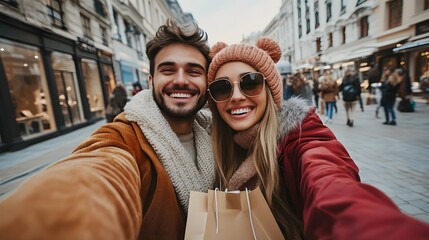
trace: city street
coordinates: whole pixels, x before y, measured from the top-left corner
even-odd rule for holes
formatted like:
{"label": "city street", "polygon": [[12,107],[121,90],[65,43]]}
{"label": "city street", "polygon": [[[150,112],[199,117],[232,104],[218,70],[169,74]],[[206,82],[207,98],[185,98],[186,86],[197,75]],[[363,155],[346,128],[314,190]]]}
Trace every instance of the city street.
{"label": "city street", "polygon": [[[381,120],[375,117],[375,105],[365,105],[365,111],[361,112],[358,106],[355,113],[354,127],[347,127],[346,118],[342,101],[337,101],[338,113],[334,115],[333,123],[326,125],[331,128],[337,137],[344,145],[359,167],[362,182],[368,183],[378,188],[387,194],[405,212],[429,223],[429,105],[420,97],[416,97],[416,112],[410,113],[402,113],[397,111],[397,126],[383,125],[384,119],[384,113],[380,113]],[[88,136],[106,121],[100,121],[94,124],[65,135],[37,144],[20,151],[0,154],[0,198],[5,196],[24,180],[47,166],[51,163],[67,156],[78,143]],[[364,104],[367,95],[363,94]]]}

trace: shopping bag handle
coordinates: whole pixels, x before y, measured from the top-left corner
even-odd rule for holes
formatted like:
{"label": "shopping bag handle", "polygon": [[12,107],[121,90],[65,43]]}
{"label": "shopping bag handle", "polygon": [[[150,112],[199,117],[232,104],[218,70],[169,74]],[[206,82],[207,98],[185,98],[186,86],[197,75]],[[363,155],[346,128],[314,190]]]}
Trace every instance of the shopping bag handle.
{"label": "shopping bag handle", "polygon": [[[249,214],[249,218],[253,236],[254,240],[258,240],[257,239],[253,223],[253,221],[251,209],[249,194],[250,190],[249,191],[246,187],[245,191],[246,193],[246,200],[248,208]],[[215,200],[215,207],[216,225],[216,235],[218,238],[219,228],[219,219],[217,195],[217,191],[219,191],[219,189],[217,188],[215,188],[215,192],[214,196]],[[228,193],[228,191],[226,188],[225,192]]]}

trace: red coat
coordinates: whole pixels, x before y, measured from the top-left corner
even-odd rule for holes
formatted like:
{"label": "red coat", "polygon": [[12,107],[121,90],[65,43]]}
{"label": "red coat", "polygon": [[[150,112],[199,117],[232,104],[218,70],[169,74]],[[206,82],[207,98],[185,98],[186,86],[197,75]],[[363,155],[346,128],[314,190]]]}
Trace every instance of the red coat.
{"label": "red coat", "polygon": [[377,189],[367,184],[361,183],[358,173],[358,168],[344,147],[335,137],[331,130],[323,125],[313,108],[303,120],[300,127],[296,128],[284,136],[283,142],[280,146],[283,156],[281,163],[283,170],[283,175],[294,206],[298,209],[304,224],[305,236],[309,239],[429,239],[429,225],[404,214],[386,195]]}

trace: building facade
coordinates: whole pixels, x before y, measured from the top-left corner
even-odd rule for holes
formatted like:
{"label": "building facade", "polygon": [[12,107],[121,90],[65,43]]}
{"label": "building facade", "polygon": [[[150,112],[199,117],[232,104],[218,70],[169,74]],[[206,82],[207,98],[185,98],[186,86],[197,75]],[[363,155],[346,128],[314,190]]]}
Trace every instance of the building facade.
{"label": "building facade", "polygon": [[278,41],[283,50],[283,59],[291,61],[293,71],[303,71],[310,78],[328,68],[333,70],[334,77],[340,78],[346,69],[351,68],[358,71],[361,80],[367,85],[370,73],[380,73],[385,67],[402,68],[408,70],[413,81],[418,81],[420,76],[429,75],[428,67],[429,45],[428,33],[429,27],[429,0],[337,0],[283,0],[279,13],[264,30],[263,34],[272,37]]}
{"label": "building facade", "polygon": [[147,87],[147,80],[149,69],[149,63],[144,51],[147,40],[153,37],[157,28],[169,18],[179,21],[193,20],[192,15],[183,13],[177,1],[151,0],[38,0],[31,1],[21,0],[0,0],[0,152],[17,150],[41,141],[61,135],[103,119],[108,96],[117,83],[121,82],[129,88],[132,83],[138,82]]}
{"label": "building facade", "polygon": [[0,150],[12,150],[21,148],[42,140],[56,136],[89,124],[104,117],[104,109],[107,96],[107,87],[115,82],[113,75],[111,42],[108,37],[110,33],[110,22],[104,4],[100,0],[92,1],[12,1],[0,1],[1,6],[0,11],[0,83],[1,87],[0,100],[1,121],[0,130],[1,139]]}
{"label": "building facade", "polygon": [[116,79],[125,85],[130,95],[134,84],[139,83],[144,88],[148,88],[149,66],[149,61],[146,55],[145,50],[146,42],[154,37],[154,35],[159,26],[165,23],[168,18],[174,19],[180,23],[193,22],[194,20],[192,14],[184,13],[176,0],[145,0],[141,1],[133,0],[106,0],[111,18],[112,26],[111,30],[114,54],[114,63]]}

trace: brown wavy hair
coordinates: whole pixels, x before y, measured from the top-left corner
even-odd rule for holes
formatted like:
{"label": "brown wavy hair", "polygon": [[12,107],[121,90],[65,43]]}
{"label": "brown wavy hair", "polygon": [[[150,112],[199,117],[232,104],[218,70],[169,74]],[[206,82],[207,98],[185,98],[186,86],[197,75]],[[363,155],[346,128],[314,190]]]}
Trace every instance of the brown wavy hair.
{"label": "brown wavy hair", "polygon": [[168,19],[165,25],[160,26],[157,32],[155,37],[146,44],[146,55],[148,56],[150,64],[150,73],[153,77],[154,71],[155,63],[154,59],[160,50],[169,45],[175,43],[181,43],[189,45],[194,47],[200,51],[207,61],[206,70],[207,70],[212,58],[209,56],[210,48],[208,44],[208,35],[205,31],[198,27],[197,23],[191,23],[187,25],[180,25],[176,22],[170,19]]}

